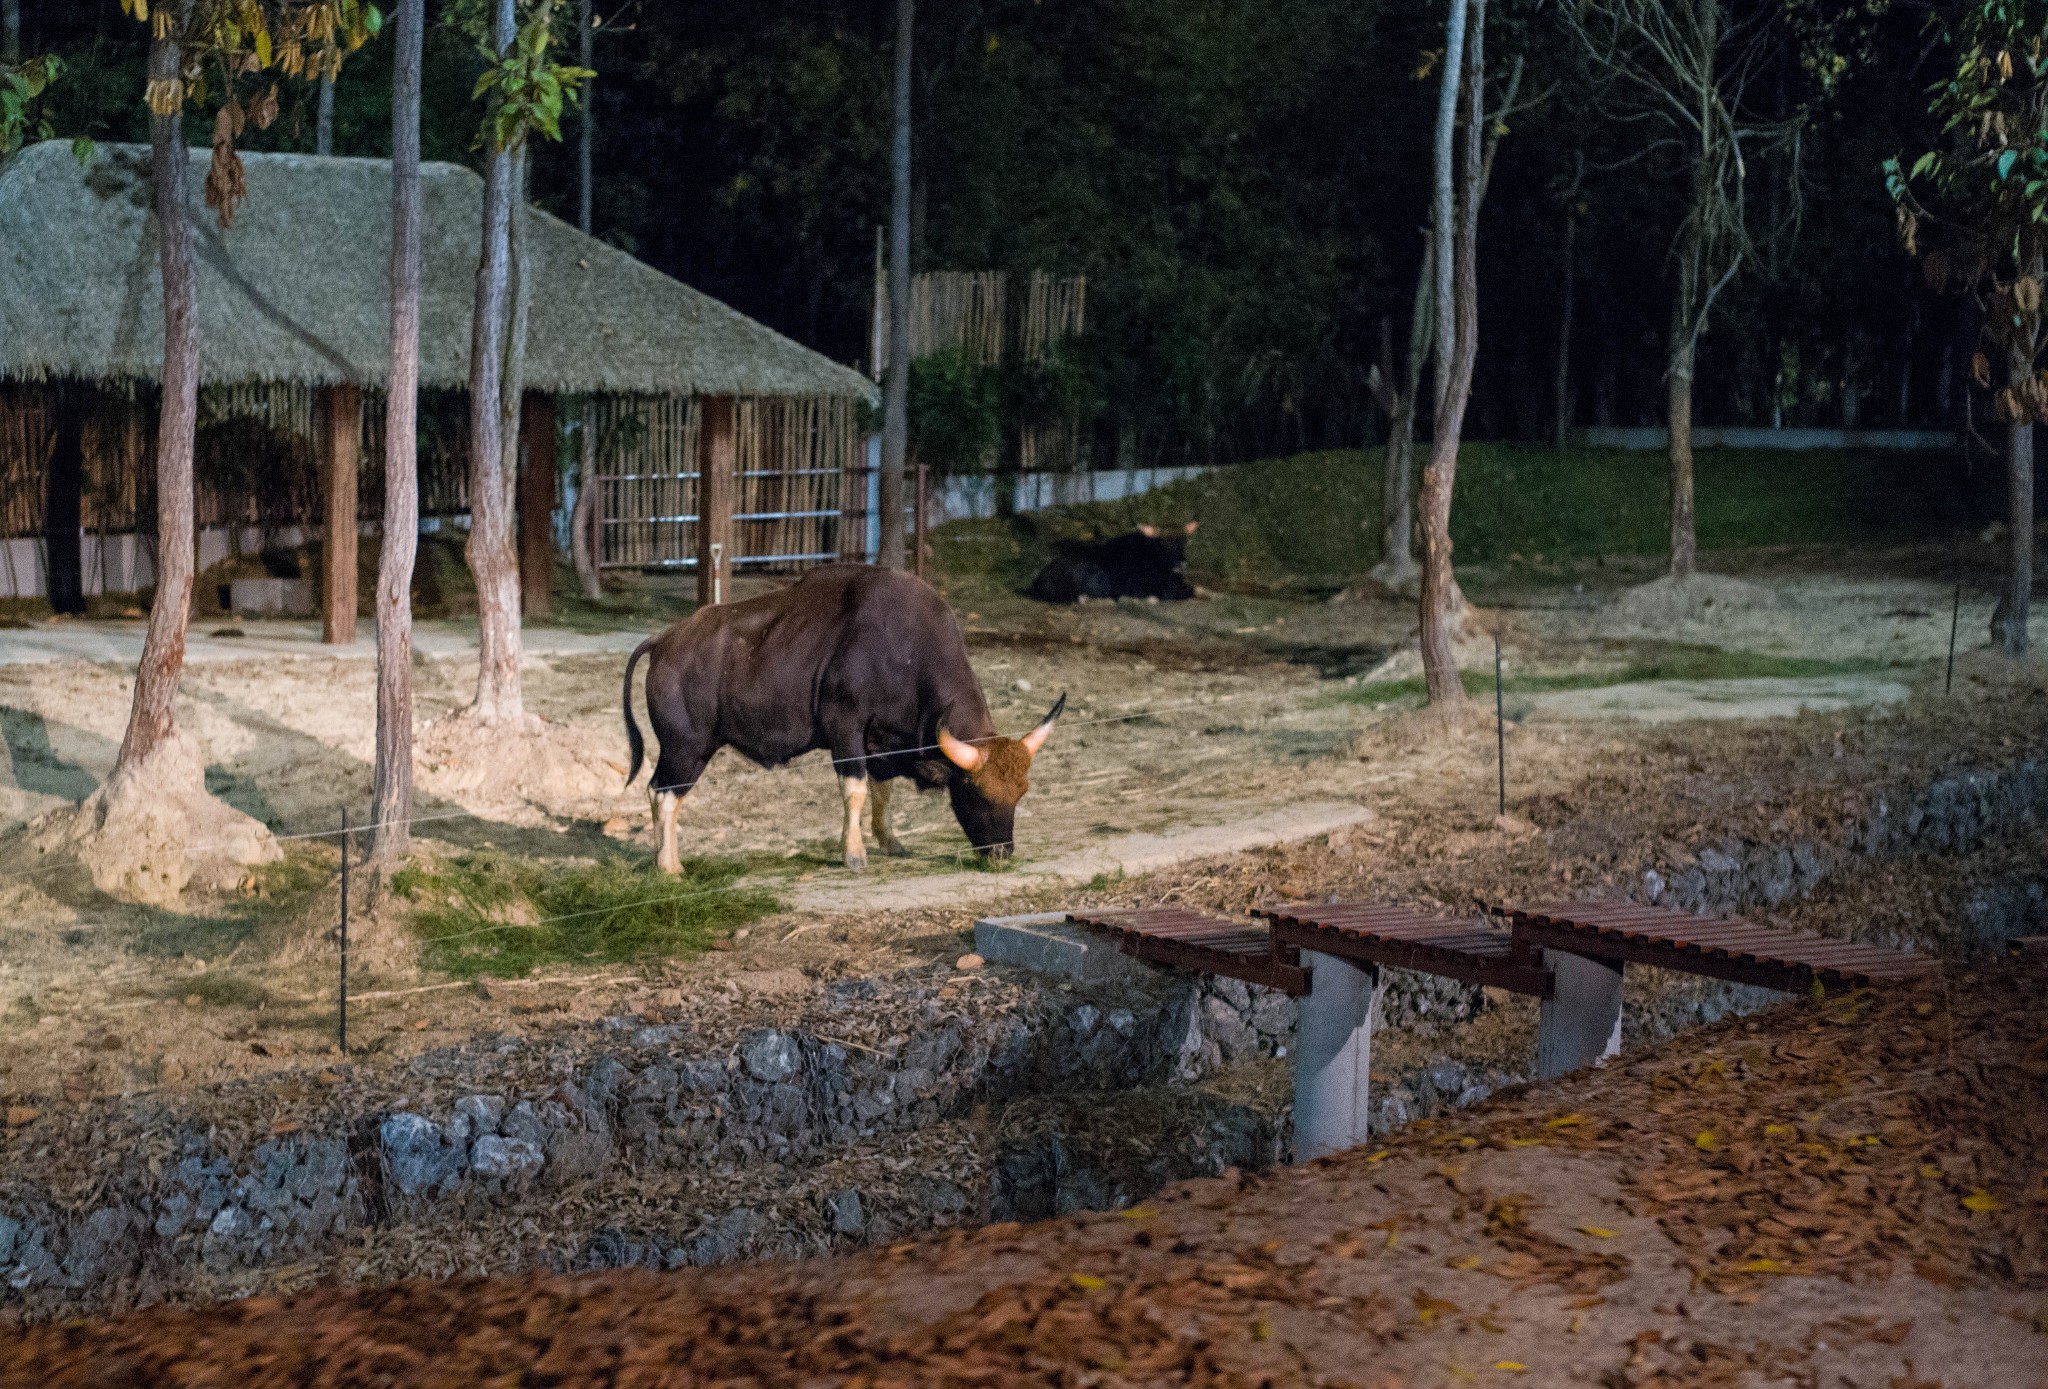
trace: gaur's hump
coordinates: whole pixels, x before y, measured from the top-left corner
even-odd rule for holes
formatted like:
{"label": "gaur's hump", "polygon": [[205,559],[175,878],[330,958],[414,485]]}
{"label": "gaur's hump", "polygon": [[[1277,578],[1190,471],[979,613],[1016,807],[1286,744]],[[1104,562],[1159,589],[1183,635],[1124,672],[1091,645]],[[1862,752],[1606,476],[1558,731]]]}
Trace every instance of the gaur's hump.
{"label": "gaur's hump", "polygon": [[926,610],[951,613],[946,601],[928,584],[911,573],[880,566],[859,564],[833,564],[809,571],[801,582],[801,587],[818,591],[839,590],[856,600],[881,602],[899,610]]}

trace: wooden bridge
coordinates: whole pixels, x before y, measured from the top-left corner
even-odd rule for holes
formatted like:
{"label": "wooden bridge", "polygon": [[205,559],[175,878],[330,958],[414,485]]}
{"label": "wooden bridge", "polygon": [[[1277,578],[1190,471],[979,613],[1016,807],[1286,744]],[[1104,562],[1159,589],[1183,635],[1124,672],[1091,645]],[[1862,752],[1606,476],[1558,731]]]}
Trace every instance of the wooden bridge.
{"label": "wooden bridge", "polygon": [[1624,902],[1585,902],[1502,908],[1490,914],[1494,922],[1442,918],[1379,903],[1292,904],[1233,918],[1177,907],[1073,912],[1068,920],[1112,938],[1124,952],[1143,960],[1279,989],[1302,999],[1295,1049],[1295,1144],[1297,1161],[1353,1146],[1366,1137],[1371,1035],[1382,967],[1416,970],[1540,999],[1535,1075],[1548,1079],[1619,1053],[1622,973],[1627,964],[1647,965],[1790,993],[1903,984],[1937,970],[1934,959],[1731,919],[1717,919]]}

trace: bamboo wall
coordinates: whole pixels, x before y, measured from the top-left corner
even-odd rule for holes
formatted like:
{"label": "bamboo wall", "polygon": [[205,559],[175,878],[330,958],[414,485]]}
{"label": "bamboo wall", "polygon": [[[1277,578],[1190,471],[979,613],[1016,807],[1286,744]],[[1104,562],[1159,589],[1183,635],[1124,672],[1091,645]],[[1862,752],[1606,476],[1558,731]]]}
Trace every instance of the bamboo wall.
{"label": "bamboo wall", "polygon": [[[1007,272],[932,271],[912,276],[910,347],[913,362],[940,351],[959,349],[979,366],[999,365],[1007,353],[1033,364],[1043,364],[1061,343],[1079,336],[1086,327],[1086,276],[1063,277],[1035,269],[1024,278],[1021,294],[1012,295]],[[1079,462],[1080,421],[1064,419],[1027,421],[1014,432],[1017,471],[1065,471]],[[886,279],[878,248],[872,334],[877,380],[887,366],[889,350]],[[991,456],[983,465],[992,468],[996,460]]]}
{"label": "bamboo wall", "polygon": [[[1007,271],[933,271],[913,275],[909,337],[912,361],[949,349],[961,349],[976,365],[997,365],[1011,352],[1032,363],[1042,362],[1059,343],[1079,335],[1085,330],[1086,276],[1064,277],[1034,270],[1025,278],[1022,295],[1013,296]],[[874,299],[873,348],[878,380],[890,357],[886,279],[878,261]]]}
{"label": "bamboo wall", "polygon": [[[738,486],[735,497],[735,566],[797,568],[864,553],[865,475],[857,403],[845,398],[741,397],[736,412]],[[601,562],[606,567],[694,567],[696,557],[699,410],[693,399],[625,397],[600,399],[595,416],[602,529]]]}
{"label": "bamboo wall", "polygon": [[[737,402],[736,564],[760,568],[796,568],[864,553],[866,500],[863,446],[856,402],[849,399],[760,397]],[[199,527],[266,532],[323,524],[317,455],[319,394],[309,388],[262,384],[202,390],[195,504]],[[603,522],[602,562],[609,567],[685,567],[695,562],[697,408],[693,400],[668,397],[598,398],[595,409]],[[154,533],[154,401],[148,393],[102,392],[85,429],[84,529],[90,538]],[[44,531],[47,467],[54,440],[48,387],[0,382],[0,539],[38,539]],[[419,465],[422,517],[461,517],[468,506],[468,424],[465,398],[457,392],[425,392],[421,400]],[[385,405],[381,392],[363,393],[358,521],[375,523],[382,515]],[[262,466],[251,469],[233,453],[239,447],[256,450]]]}

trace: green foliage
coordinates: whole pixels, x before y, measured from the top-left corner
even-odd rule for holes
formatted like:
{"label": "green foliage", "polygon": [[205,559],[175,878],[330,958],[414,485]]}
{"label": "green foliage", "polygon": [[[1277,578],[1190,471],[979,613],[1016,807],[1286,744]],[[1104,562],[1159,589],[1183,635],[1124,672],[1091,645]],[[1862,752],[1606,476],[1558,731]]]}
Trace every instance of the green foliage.
{"label": "green foliage", "polygon": [[613,858],[592,865],[566,866],[482,850],[433,866],[409,865],[393,877],[394,890],[415,904],[413,923],[422,940],[424,964],[459,977],[512,976],[553,963],[618,963],[696,955],[737,927],[777,909],[777,900],[768,893],[736,886],[745,865],[730,859],[688,860],[681,875],[662,874],[644,862]]}
{"label": "green foliage", "polygon": [[[954,523],[935,533],[936,554],[946,572],[1021,589],[1062,538],[1112,536],[1145,521],[1169,529],[1192,519],[1202,523],[1188,545],[1190,574],[1209,587],[1339,586],[1379,561],[1380,451],[1338,450],[1218,469],[1124,501],[1067,507],[1007,520]],[[1707,449],[1696,454],[1698,533],[1703,549],[1896,541],[1933,536],[1959,519],[1991,515],[1996,496],[1959,496],[1945,458],[1900,452]],[[1668,543],[1668,476],[1662,454],[1608,450],[1557,451],[1532,445],[1466,444],[1461,451],[1451,531],[1457,564],[1508,564],[1539,573],[1547,567],[1600,556],[1662,554]]]}
{"label": "green foliage", "polygon": [[[1930,280],[1988,292],[1985,337],[2007,351],[2007,382],[1996,398],[2001,418],[2036,421],[2048,417],[2048,386],[2033,371],[2042,345],[2041,301],[2048,240],[2048,11],[2048,0],[1968,0],[1947,16],[1940,30],[1954,60],[1952,73],[1933,88],[1928,109],[1940,124],[1945,146],[1925,151],[1904,168],[1901,156],[1884,162],[1885,183],[1897,207],[1900,231],[1909,252],[1924,252]],[[1932,208],[1917,196],[1916,186],[1929,190]],[[1988,364],[1977,372],[1980,384],[1989,385]]]}
{"label": "green foliage", "polygon": [[31,134],[38,139],[54,138],[55,131],[46,114],[40,110],[40,100],[47,88],[58,79],[63,69],[61,61],[52,54],[26,60],[17,66],[0,65],[0,158],[15,153]]}
{"label": "green foliage", "polygon": [[964,350],[949,348],[912,362],[909,387],[909,415],[912,445],[918,459],[940,473],[981,471],[999,443],[1002,421],[1002,399],[1000,373],[975,362]]}
{"label": "green foliage", "polygon": [[555,141],[561,140],[560,119],[565,106],[578,101],[577,84],[596,76],[591,70],[555,61],[556,42],[548,6],[542,6],[539,12],[517,30],[513,44],[500,55],[488,44],[480,46],[488,65],[473,87],[472,99],[488,98],[490,111],[483,135],[498,151],[514,148],[533,130]]}

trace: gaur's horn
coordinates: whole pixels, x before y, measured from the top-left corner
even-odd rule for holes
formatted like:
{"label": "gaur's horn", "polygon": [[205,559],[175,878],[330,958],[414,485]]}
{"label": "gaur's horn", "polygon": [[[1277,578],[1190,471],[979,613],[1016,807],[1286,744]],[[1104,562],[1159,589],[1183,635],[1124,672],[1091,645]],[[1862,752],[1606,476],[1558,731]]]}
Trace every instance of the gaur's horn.
{"label": "gaur's horn", "polygon": [[942,728],[937,734],[937,745],[942,754],[958,768],[971,773],[980,768],[987,754],[980,748],[958,739]]}
{"label": "gaur's horn", "polygon": [[1036,756],[1047,740],[1064,709],[1067,697],[1064,691],[1042,722],[1019,741],[1031,755]]}

